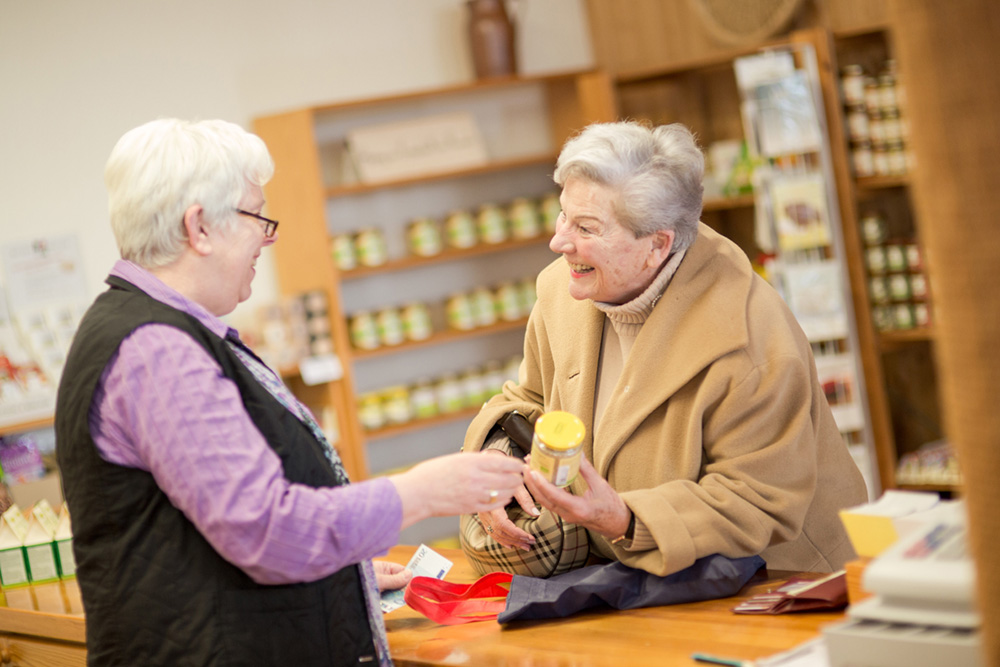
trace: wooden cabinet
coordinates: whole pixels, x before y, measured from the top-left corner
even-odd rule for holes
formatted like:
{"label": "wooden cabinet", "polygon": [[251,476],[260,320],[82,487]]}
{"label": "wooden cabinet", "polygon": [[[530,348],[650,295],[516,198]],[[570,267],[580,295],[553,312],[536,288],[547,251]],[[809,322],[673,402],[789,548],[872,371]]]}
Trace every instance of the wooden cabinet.
{"label": "wooden cabinet", "polygon": [[[357,398],[366,392],[460,371],[468,365],[520,354],[525,319],[462,331],[450,330],[443,321],[442,304],[451,294],[529,277],[554,258],[542,237],[449,250],[428,258],[410,256],[404,240],[408,223],[424,216],[441,222],[453,210],[475,210],[486,203],[503,206],[520,197],[537,198],[556,189],[550,178],[559,149],[567,138],[590,122],[612,120],[615,109],[608,78],[600,72],[574,72],[555,75],[494,80],[388,97],[312,107],[256,119],[253,130],[265,140],[277,164],[274,178],[265,188],[268,215],[283,221],[274,249],[280,290],[288,296],[321,289],[328,296],[330,329],[344,375],[339,380],[308,386],[292,373],[288,380],[294,391],[314,409],[332,408],[336,412],[339,435],[338,449],[352,478],[357,479],[461,448],[461,435],[475,408],[367,432],[359,418]],[[345,138],[356,128],[417,119],[456,111],[471,114],[487,148],[488,162],[475,167],[428,173],[381,182],[360,181],[345,170]],[[348,320],[355,313],[399,306],[415,301],[429,305],[435,332],[426,340],[362,351],[352,347]],[[377,228],[385,239],[389,260],[382,265],[340,272],[331,256],[331,238],[368,228]]]}
{"label": "wooden cabinet", "polygon": [[[908,477],[898,474],[903,457],[913,459],[918,449],[944,440],[934,359],[934,310],[930,268],[920,237],[920,222],[915,217],[909,194],[908,160],[894,165],[854,168],[843,186],[845,225],[852,218],[856,237],[855,261],[857,274],[855,300],[859,325],[866,327],[875,343],[865,364],[874,370],[870,383],[882,383],[887,435],[877,441],[882,487],[954,492],[958,485],[954,472],[942,476],[909,470]],[[850,65],[858,65],[869,78],[869,93],[888,84],[875,78],[892,62],[891,36],[887,28],[880,27],[833,36],[835,73]],[[868,103],[871,141],[885,145],[899,141],[895,148],[905,151],[906,101],[899,81],[886,110],[874,110]],[[860,142],[849,123],[850,111],[841,91],[842,145],[854,151]],[[879,220],[883,230],[875,235],[864,231],[866,221]],[[901,247],[914,251],[905,263],[900,264]],[[886,249],[890,251],[885,268],[878,265]],[[899,127],[886,133],[885,123],[898,122]],[[905,80],[905,73],[895,75]]]}

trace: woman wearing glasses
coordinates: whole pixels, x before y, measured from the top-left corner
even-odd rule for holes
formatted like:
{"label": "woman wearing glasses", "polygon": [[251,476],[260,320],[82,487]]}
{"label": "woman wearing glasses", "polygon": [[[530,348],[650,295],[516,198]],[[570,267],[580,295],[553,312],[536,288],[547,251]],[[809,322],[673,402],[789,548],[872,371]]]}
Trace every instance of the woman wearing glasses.
{"label": "woman wearing glasses", "polygon": [[519,462],[459,454],[426,461],[399,475],[350,485],[338,458],[308,411],[220,318],[250,296],[256,261],[264,248],[277,241],[277,222],[263,216],[263,187],[274,171],[264,142],[231,123],[159,120],[125,133],[105,166],[111,222],[121,256],[106,279],[111,287],[92,304],[75,337],[60,385],[56,415],[57,453],[73,524],[77,574],[87,615],[88,662],[101,665],[342,664],[390,664],[378,600],[378,587],[402,587],[410,576],[400,568],[368,560],[396,543],[400,529],[429,516],[484,511],[504,506],[521,482]]}

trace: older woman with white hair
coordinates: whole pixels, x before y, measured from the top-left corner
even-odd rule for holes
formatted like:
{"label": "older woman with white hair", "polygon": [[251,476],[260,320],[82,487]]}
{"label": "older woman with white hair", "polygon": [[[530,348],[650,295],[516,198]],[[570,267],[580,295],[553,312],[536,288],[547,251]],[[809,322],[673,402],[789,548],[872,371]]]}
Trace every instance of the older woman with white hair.
{"label": "older woman with white hair", "polygon": [[522,482],[519,461],[456,454],[427,461],[395,476],[350,484],[338,456],[308,411],[220,318],[250,296],[256,261],[264,248],[277,241],[278,222],[263,215],[263,187],[275,169],[263,141],[230,122],[158,120],[129,131],[118,141],[105,167],[111,222],[121,255],[107,280],[110,286],[88,310],[75,337],[60,384],[56,412],[57,454],[74,531],[74,551],[87,622],[89,665],[391,665],[377,590],[404,586],[412,574],[393,564],[368,560],[394,545],[401,529],[425,517],[502,508]]}
{"label": "older woman with white hair", "polygon": [[[467,431],[465,450],[507,450],[506,435],[496,424],[515,410],[532,422],[547,411],[563,410],[581,418],[586,428],[580,474],[568,489],[556,487],[536,472],[525,473],[526,486],[514,495],[525,511],[535,514],[543,507],[588,530],[592,553],[660,576],[676,572],[713,553],[736,558],[760,554],[771,568],[804,571],[833,571],[855,556],[837,512],[867,499],[863,480],[839,432],[819,382],[809,342],[779,294],[755,273],[741,249],[700,222],[704,158],[689,130],[677,124],[651,128],[632,122],[591,125],[564,145],[553,177],[562,188],[562,210],[549,248],[562,255],[537,277],[537,300],[528,323],[519,378],[485,405]],[[510,559],[539,547],[532,536],[512,523],[503,508],[474,515],[497,543],[510,550]]]}

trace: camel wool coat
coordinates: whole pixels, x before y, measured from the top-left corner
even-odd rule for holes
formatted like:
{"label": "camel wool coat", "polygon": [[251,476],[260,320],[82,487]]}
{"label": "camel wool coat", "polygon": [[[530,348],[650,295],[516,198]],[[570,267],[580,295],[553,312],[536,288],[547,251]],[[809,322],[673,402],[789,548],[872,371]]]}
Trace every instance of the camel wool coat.
{"label": "camel wool coat", "polygon": [[528,321],[518,383],[506,382],[502,393],[489,400],[468,428],[464,450],[478,451],[501,415],[516,409],[533,421],[546,411],[563,410],[577,415],[587,425],[584,453],[637,517],[634,541],[617,545],[592,532],[592,548],[599,554],[660,576],[684,569],[701,557],[716,553],[731,557],[761,554],[770,568],[800,571],[834,571],[855,555],[838,515],[839,509],[867,502],[865,483],[839,432],[818,379],[810,344],[789,309],[773,288],[754,272],[744,253],[730,241],[701,223],[698,235],[638,335],[595,434],[593,428],[595,390],[605,316],[589,300],[577,301],[568,294],[569,274],[565,260],[560,258],[541,271],[537,281],[538,298]]}

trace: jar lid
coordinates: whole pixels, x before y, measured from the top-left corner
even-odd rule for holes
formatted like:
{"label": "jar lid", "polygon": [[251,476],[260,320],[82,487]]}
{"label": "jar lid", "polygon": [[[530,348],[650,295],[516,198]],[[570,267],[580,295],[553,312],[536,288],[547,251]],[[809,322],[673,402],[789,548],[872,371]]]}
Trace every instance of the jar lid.
{"label": "jar lid", "polygon": [[585,426],[581,420],[573,414],[562,411],[552,411],[544,414],[537,419],[535,425],[535,433],[542,442],[549,448],[559,450],[567,450],[576,446],[583,440],[585,433]]}

